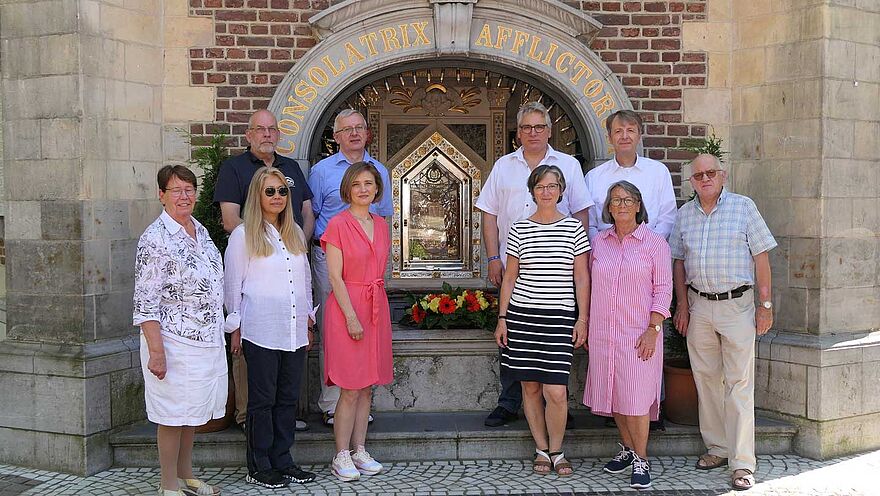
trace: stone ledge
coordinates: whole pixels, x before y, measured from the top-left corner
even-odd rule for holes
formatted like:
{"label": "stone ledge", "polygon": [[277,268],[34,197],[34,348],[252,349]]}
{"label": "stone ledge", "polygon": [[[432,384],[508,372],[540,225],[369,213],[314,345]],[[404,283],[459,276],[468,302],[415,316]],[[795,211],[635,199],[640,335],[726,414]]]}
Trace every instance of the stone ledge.
{"label": "stone ledge", "polygon": [[793,425],[798,429],[792,444],[794,450],[797,454],[815,459],[822,460],[844,455],[862,452],[880,447],[880,413],[869,414],[828,421],[815,421],[770,411],[756,410],[756,415],[760,415]]}
{"label": "stone ledge", "polygon": [[0,372],[5,372],[81,378],[88,378],[130,368],[139,365],[139,339],[136,335],[128,337],[80,345],[22,342],[10,340],[3,341],[3,346],[0,350]]}
{"label": "stone ledge", "polygon": [[859,333],[831,334],[820,336],[775,330],[771,331],[757,339],[757,358],[790,363],[821,367],[880,360],[880,331],[867,331]]}

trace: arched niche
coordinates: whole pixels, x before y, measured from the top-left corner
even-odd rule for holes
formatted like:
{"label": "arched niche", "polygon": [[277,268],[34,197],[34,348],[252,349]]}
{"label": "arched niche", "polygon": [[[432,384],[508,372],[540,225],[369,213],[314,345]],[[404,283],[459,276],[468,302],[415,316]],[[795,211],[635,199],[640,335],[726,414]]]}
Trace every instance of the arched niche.
{"label": "arched niche", "polygon": [[606,160],[610,155],[605,136],[604,119],[616,110],[632,108],[624,89],[614,74],[588,46],[602,25],[583,13],[554,0],[348,0],[313,16],[309,21],[319,42],[289,72],[279,86],[268,107],[278,118],[280,131],[279,152],[300,162],[301,166],[307,167],[316,134],[323,129],[338,104],[360,85],[381,73],[397,70],[401,67],[456,62],[469,66],[483,65],[509,71],[519,77],[541,84],[562,106],[588,146],[594,164]]}

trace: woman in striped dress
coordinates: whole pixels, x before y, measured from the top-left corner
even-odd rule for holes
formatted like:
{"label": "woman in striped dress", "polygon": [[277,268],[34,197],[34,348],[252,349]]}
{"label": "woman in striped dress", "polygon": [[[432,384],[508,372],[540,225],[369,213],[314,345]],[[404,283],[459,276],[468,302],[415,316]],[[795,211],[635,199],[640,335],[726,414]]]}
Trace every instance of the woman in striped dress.
{"label": "woman in striped dress", "polygon": [[584,227],[579,220],[564,216],[556,207],[565,189],[565,179],[559,167],[540,164],[529,176],[527,186],[537,205],[537,213],[512,225],[508,238],[506,267],[500,291],[499,319],[494,338],[502,349],[501,366],[506,368],[510,377],[522,383],[523,407],[536,447],[536,456],[532,467],[535,473],[546,475],[552,468],[559,476],[571,476],[572,468],[561,449],[567,416],[567,393],[573,350],[585,343],[590,283],[587,261],[590,244]]}
{"label": "woman in striped dress", "polygon": [[632,466],[630,486],[634,488],[646,488],[651,486],[650,470],[646,452],[649,430],[649,420],[658,420],[663,349],[662,322],[670,316],[672,285],[670,249],[665,239],[647,228],[648,217],[638,188],[627,181],[619,181],[609,188],[601,219],[614,226],[597,234],[593,240],[592,276],[593,286],[588,344],[589,360],[584,402],[595,414],[614,417],[621,437],[621,450],[603,469],[610,473],[621,473]]}

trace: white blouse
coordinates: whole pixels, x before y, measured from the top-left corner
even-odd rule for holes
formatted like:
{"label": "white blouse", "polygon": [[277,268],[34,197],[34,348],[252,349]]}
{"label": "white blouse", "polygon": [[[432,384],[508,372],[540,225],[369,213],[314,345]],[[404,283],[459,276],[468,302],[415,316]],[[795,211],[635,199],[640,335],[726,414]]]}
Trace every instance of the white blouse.
{"label": "white blouse", "polygon": [[267,257],[252,257],[247,253],[244,225],[239,225],[230,236],[225,254],[225,303],[228,314],[225,328],[228,333],[240,328],[243,339],[264,348],[286,351],[294,351],[308,344],[308,318],[314,319],[315,310],[312,306],[312,288],[310,267],[305,254],[295,255],[288,251],[275,227],[266,223],[271,244],[274,249],[273,254]]}
{"label": "white blouse", "polygon": [[203,347],[223,346],[223,268],[219,252],[211,240],[207,231],[199,222],[192,218],[197,238],[190,237],[182,226],[163,210],[160,216],[144,232],[138,242],[135,264],[135,279],[133,303],[133,324],[137,326],[148,321],[158,321],[163,336],[191,345]]}

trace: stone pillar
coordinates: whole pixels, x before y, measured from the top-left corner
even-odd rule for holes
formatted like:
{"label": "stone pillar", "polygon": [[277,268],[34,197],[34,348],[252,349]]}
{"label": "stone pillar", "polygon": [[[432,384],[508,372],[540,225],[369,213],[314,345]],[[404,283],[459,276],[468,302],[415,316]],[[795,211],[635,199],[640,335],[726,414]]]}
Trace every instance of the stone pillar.
{"label": "stone pillar", "polygon": [[125,5],[88,0],[9,0],[0,5],[3,68],[2,83],[6,193],[8,201],[6,232],[8,263],[8,322],[6,339],[0,346],[0,443],[0,462],[82,474],[94,473],[113,464],[109,438],[111,429],[145,418],[136,332],[131,323],[132,276],[137,238],[158,213],[155,176],[162,160],[162,1],[147,0]]}
{"label": "stone pillar", "polygon": [[753,197],[780,244],[771,254],[776,319],[773,331],[758,342],[756,405],[762,412],[800,425],[795,445],[799,454],[823,458],[880,447],[880,332],[880,237],[880,217],[876,211],[880,194],[880,141],[880,5],[876,2],[732,2],[733,41],[730,74],[732,89],[731,163],[735,173],[734,190]]}

